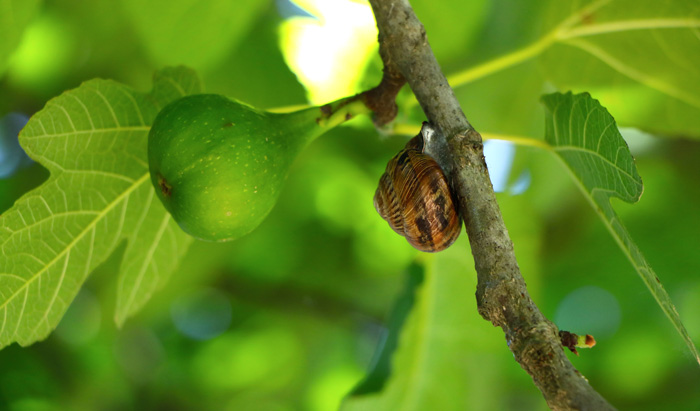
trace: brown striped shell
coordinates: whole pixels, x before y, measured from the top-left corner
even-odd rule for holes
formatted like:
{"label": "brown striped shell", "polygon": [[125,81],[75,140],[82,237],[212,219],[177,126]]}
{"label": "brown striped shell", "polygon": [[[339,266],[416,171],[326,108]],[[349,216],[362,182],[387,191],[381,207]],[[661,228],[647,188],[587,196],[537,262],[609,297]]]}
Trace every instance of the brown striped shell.
{"label": "brown striped shell", "polygon": [[420,251],[435,252],[447,249],[457,238],[461,231],[461,220],[445,174],[435,160],[423,152],[423,140],[420,134],[408,142],[405,148],[389,161],[385,173],[381,176],[374,200],[376,210],[389,224],[393,230],[407,239],[410,244]]}

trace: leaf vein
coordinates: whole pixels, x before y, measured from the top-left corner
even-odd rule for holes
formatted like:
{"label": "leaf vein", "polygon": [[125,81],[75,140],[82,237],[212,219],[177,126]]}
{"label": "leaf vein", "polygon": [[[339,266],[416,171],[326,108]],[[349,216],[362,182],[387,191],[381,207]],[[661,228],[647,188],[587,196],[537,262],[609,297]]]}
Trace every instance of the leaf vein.
{"label": "leaf vein", "polygon": [[94,91],[98,96],[102,99],[109,110],[115,123],[117,129],[121,129],[121,125],[119,121],[112,105],[109,101],[99,89],[95,88]]}
{"label": "leaf vein", "polygon": [[575,152],[581,152],[598,158],[612,167],[620,174],[625,176],[636,183],[637,183],[637,179],[629,173],[621,168],[616,164],[611,161],[607,158],[596,152],[590,150],[575,146],[555,146],[553,151],[562,152],[566,152],[570,151]]}
{"label": "leaf vein", "polygon": [[121,194],[112,202],[108,204],[103,211],[99,212],[93,220],[79,233],[75,237],[67,246],[50,261],[48,262],[46,266],[28,278],[25,284],[19,288],[7,299],[0,305],[0,308],[7,306],[22,290],[27,291],[29,285],[39,277],[50,267],[63,257],[63,255],[69,252],[71,248],[77,244],[87,233],[91,229],[108,213],[118,204],[122,202],[122,199],[126,198],[145,181],[146,181],[150,175],[146,174]]}
{"label": "leaf vein", "polygon": [[674,85],[640,71],[622,62],[603,50],[603,49],[583,40],[569,40],[564,43],[585,51],[597,58],[622,74],[648,87],[675,98],[695,107],[700,108],[700,100],[694,95],[678,88]]}
{"label": "leaf vein", "polygon": [[46,321],[48,325],[48,316],[50,311],[54,304],[63,285],[69,262],[70,258],[70,249],[66,254],[65,258],[65,262],[62,269],[58,282],[51,300],[47,305],[42,316],[41,320],[38,321],[36,327],[32,330],[31,334],[32,338],[36,337],[37,332],[41,326],[43,321]]}
{"label": "leaf vein", "polygon": [[165,213],[164,217],[153,241],[149,249],[137,276],[135,284],[131,289],[131,292],[125,306],[125,312],[129,313],[129,308],[133,303],[134,299],[144,277],[145,272],[152,261],[153,255],[167,227],[170,217],[170,213]]}
{"label": "leaf vein", "polygon": [[107,127],[95,129],[83,130],[78,130],[69,132],[55,133],[51,133],[45,132],[44,134],[29,136],[23,136],[27,140],[41,139],[48,138],[54,138],[72,136],[86,134],[92,134],[114,132],[141,131],[150,131],[150,126],[141,125],[143,126],[127,126]]}

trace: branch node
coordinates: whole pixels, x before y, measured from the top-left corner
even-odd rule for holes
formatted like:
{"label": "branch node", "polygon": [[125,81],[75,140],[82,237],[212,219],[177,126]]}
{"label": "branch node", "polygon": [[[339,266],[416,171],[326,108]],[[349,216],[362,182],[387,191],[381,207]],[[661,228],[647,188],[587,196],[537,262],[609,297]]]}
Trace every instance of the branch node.
{"label": "branch node", "polygon": [[361,96],[365,105],[374,112],[373,120],[376,126],[380,127],[392,121],[396,116],[398,109],[395,100],[398,93],[406,82],[404,78],[399,72],[392,70],[390,66],[385,66],[381,83],[374,88],[362,93]]}

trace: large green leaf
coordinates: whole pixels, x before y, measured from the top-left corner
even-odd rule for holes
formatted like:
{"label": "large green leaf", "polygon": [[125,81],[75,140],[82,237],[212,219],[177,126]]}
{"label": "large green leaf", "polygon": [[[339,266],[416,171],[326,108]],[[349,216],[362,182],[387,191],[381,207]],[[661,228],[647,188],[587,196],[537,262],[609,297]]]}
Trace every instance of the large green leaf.
{"label": "large green leaf", "polygon": [[[695,0],[656,1],[652,0],[598,0],[580,8],[575,23],[556,33],[554,45],[542,56],[545,70],[549,78],[561,88],[594,92],[609,109],[616,113],[616,117],[620,124],[634,126],[656,132],[700,136],[700,18],[700,4]],[[559,2],[553,6],[561,9]]]}
{"label": "large green leaf", "polygon": [[[695,0],[640,1],[634,0],[548,0],[529,0],[519,3],[514,13],[497,13],[486,25],[489,29],[479,46],[477,55],[488,59],[448,76],[451,86],[457,87],[491,77],[502,70],[506,79],[516,81],[522,76],[512,69],[529,60],[537,61],[540,65],[538,72],[560,89],[593,92],[607,108],[615,112],[618,123],[662,134],[700,137],[700,18],[700,4]],[[495,117],[507,121],[511,113],[527,112],[532,108],[523,92],[529,93],[530,100],[537,97],[526,87],[535,83],[521,82],[506,89],[520,99],[499,101],[480,100],[469,107],[477,105],[485,112],[509,114]],[[510,51],[491,59],[493,50],[505,49]],[[522,43],[522,38],[530,39],[529,44],[513,50],[513,45]],[[484,94],[473,90],[464,91],[468,103],[469,96]],[[531,130],[526,123],[518,133],[526,134]]]}
{"label": "large green leaf", "polygon": [[630,203],[638,202],[643,190],[643,185],[629,150],[617,127],[614,119],[599,102],[586,93],[576,95],[556,93],[541,97],[547,110],[545,139],[571,172],[588,200],[589,200],[664,312],[685,341],[696,360],[700,363],[700,356],[667,292],[624,226],[616,214],[610,202],[610,197],[616,197]]}
{"label": "large green leaf", "polygon": [[196,0],[152,0],[147,2],[136,0],[122,0],[125,9],[136,31],[141,38],[148,54],[157,65],[174,64],[184,64],[200,69],[207,68],[214,65],[231,52],[242,36],[251,27],[259,13],[269,4],[265,1],[255,0],[212,0],[204,2]]}
{"label": "large green leaf", "polygon": [[41,0],[0,0],[0,76],[6,67],[7,59],[18,45],[25,28],[31,20],[41,3]]}
{"label": "large green leaf", "polygon": [[146,151],[148,130],[156,114],[165,104],[184,95],[201,92],[200,82],[193,72],[183,67],[159,71],[155,76],[153,92],[146,94],[109,80],[92,80],[49,101],[44,108],[33,116],[20,135],[20,142],[30,156],[48,168],[52,175],[44,184],[22,197],[0,218],[0,347],[16,342],[27,345],[44,338],[54,329],[90,272],[108,257],[124,239],[128,241],[118,281],[116,321],[120,324],[143,305],[154,291],[172,272],[191,240],[178,227],[156,198],[149,176]]}
{"label": "large green leaf", "polygon": [[383,355],[393,355],[393,363],[391,369],[391,377],[384,383],[382,391],[366,393],[348,398],[341,407],[345,411],[372,410],[411,410],[430,409],[451,410],[467,409],[468,398],[462,395],[449,396],[450,392],[460,392],[454,386],[463,387],[468,385],[469,376],[464,367],[457,367],[464,355],[459,353],[462,347],[460,333],[466,329],[464,317],[469,315],[470,311],[456,304],[454,292],[458,290],[459,299],[464,300],[464,290],[470,289],[466,275],[461,281],[451,282],[456,279],[444,273],[426,272],[426,279],[417,294],[418,303],[414,307],[401,333],[398,350]]}
{"label": "large green leaf", "polygon": [[355,387],[350,395],[355,396],[365,395],[381,391],[391,375],[392,371],[391,359],[398,346],[399,337],[405,322],[416,302],[416,293],[424,279],[424,268],[414,263],[407,269],[404,289],[395,301],[393,309],[387,322],[387,331],[385,337],[381,341],[373,360],[372,368],[364,379]]}
{"label": "large green leaf", "polygon": [[[507,359],[501,355],[504,349],[502,335],[494,330],[478,314],[473,292],[476,278],[465,235],[447,251],[425,258],[423,283],[410,282],[400,304],[412,304],[411,312],[405,320],[400,316],[398,324],[390,325],[394,333],[403,324],[395,351],[384,350],[377,365],[386,369],[375,369],[364,383],[345,400],[341,409],[345,411],[372,410],[436,410],[497,409],[502,406],[500,393],[502,388],[507,389],[509,382],[504,376],[499,359],[489,358],[490,370],[484,370],[481,359],[494,350],[499,352],[497,358]],[[484,399],[474,392],[487,388],[494,394],[487,404],[481,403]],[[387,348],[395,347],[395,342],[390,339]],[[391,358],[391,365],[386,364],[387,356]]]}

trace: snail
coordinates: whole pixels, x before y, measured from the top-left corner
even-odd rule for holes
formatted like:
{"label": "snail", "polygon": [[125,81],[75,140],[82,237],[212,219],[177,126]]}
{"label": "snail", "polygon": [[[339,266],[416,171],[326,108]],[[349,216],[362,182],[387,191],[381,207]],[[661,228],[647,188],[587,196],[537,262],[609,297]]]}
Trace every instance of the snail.
{"label": "snail", "polygon": [[428,252],[436,252],[446,249],[456,240],[461,231],[462,222],[446,176],[439,164],[425,152],[425,138],[429,139],[435,130],[428,123],[424,123],[421,133],[411,139],[401,151],[388,162],[385,173],[381,177],[374,198],[374,204],[377,211],[389,224],[394,231],[405,237],[412,246],[421,251]]}

